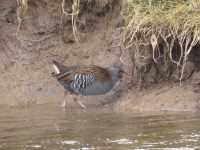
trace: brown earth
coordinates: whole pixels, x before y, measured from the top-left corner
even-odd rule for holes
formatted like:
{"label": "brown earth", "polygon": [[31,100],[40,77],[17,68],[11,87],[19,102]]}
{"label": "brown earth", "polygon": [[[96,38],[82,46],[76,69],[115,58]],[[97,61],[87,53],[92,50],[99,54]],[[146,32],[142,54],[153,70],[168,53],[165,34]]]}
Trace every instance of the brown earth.
{"label": "brown earth", "polygon": [[177,112],[184,111],[195,112],[200,110],[199,105],[200,107],[200,95],[195,89],[199,90],[196,86],[196,89],[193,85],[187,84],[180,86],[179,84],[169,83],[163,83],[158,85],[152,86],[152,87],[142,91],[138,92],[137,90],[128,92],[128,93],[122,100],[117,103],[115,108],[117,111],[124,112],[130,112],[128,111],[135,112],[155,112],[159,111],[170,112]]}
{"label": "brown earth", "polygon": [[[0,83],[0,104],[12,106],[18,105],[23,106],[48,103],[52,103],[61,104],[64,98],[71,100],[69,97],[64,97],[63,89],[51,76],[52,68],[51,63],[52,59],[56,59],[66,65],[89,64],[93,64],[108,67],[118,62],[121,54],[121,50],[119,46],[120,42],[121,32],[120,26],[124,23],[120,13],[121,6],[120,3],[114,4],[112,0],[108,1],[108,4],[103,5],[95,7],[95,11],[89,9],[86,11],[83,4],[83,12],[80,16],[80,20],[78,24],[79,29],[80,43],[75,43],[73,37],[70,18],[61,16],[61,1],[39,0],[30,0],[28,12],[24,20],[17,38],[15,33],[17,28],[16,3],[15,1],[2,0],[0,4]],[[148,89],[139,90],[134,87],[130,89],[127,88],[127,81],[125,80],[116,86],[111,93],[103,96],[87,97],[80,97],[87,106],[112,109],[116,111],[125,112],[167,111],[195,111],[199,110],[199,103],[200,97],[199,92],[200,74],[197,72],[192,75],[190,80],[184,82],[181,86],[177,83],[167,81],[149,85]],[[126,64],[126,70],[129,71],[133,68],[131,61],[127,53],[122,53],[123,60]],[[101,103],[105,104],[109,103],[113,104],[102,106]]]}

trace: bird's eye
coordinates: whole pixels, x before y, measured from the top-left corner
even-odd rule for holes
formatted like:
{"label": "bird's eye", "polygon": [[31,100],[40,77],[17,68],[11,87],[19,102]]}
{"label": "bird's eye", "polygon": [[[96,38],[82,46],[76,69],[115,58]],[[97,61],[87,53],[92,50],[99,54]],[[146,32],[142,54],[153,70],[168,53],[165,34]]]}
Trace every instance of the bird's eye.
{"label": "bird's eye", "polygon": [[120,73],[124,73],[124,70],[120,69]]}

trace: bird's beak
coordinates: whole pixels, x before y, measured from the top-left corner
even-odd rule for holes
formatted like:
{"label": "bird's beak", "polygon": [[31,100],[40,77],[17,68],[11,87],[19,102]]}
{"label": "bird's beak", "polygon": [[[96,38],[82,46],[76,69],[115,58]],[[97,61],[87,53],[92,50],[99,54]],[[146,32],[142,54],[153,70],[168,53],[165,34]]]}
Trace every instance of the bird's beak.
{"label": "bird's beak", "polygon": [[131,74],[124,71],[122,71],[122,80],[126,80],[130,78],[132,75]]}
{"label": "bird's beak", "polygon": [[127,72],[123,72],[123,76],[126,77],[130,76]]}
{"label": "bird's beak", "polygon": [[124,78],[130,77],[130,75],[122,69],[120,71],[120,75],[121,79]]}

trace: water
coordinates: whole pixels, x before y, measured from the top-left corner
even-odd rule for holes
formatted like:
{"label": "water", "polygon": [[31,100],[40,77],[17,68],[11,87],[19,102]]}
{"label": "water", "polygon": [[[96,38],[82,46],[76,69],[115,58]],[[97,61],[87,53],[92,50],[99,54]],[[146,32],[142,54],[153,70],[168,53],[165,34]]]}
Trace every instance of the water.
{"label": "water", "polygon": [[84,112],[78,111],[71,112],[69,111],[63,111],[61,108],[54,105],[40,105],[28,108],[11,108],[0,107],[0,150],[77,150],[134,150],[132,149],[141,150],[145,149],[150,150],[187,150],[200,149],[200,114],[191,114],[187,113],[183,114],[170,114],[160,115],[124,114],[92,110]]}

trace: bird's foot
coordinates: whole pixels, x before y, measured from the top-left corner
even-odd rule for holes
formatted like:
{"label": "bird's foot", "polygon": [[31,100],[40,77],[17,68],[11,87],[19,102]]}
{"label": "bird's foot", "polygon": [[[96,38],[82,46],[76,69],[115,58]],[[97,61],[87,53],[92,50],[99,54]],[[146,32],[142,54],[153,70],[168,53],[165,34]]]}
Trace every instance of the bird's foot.
{"label": "bird's foot", "polygon": [[82,109],[86,109],[87,108],[84,104],[79,101],[77,101],[77,102]]}
{"label": "bird's foot", "polygon": [[83,110],[88,108],[81,102],[75,98],[74,100]]}

